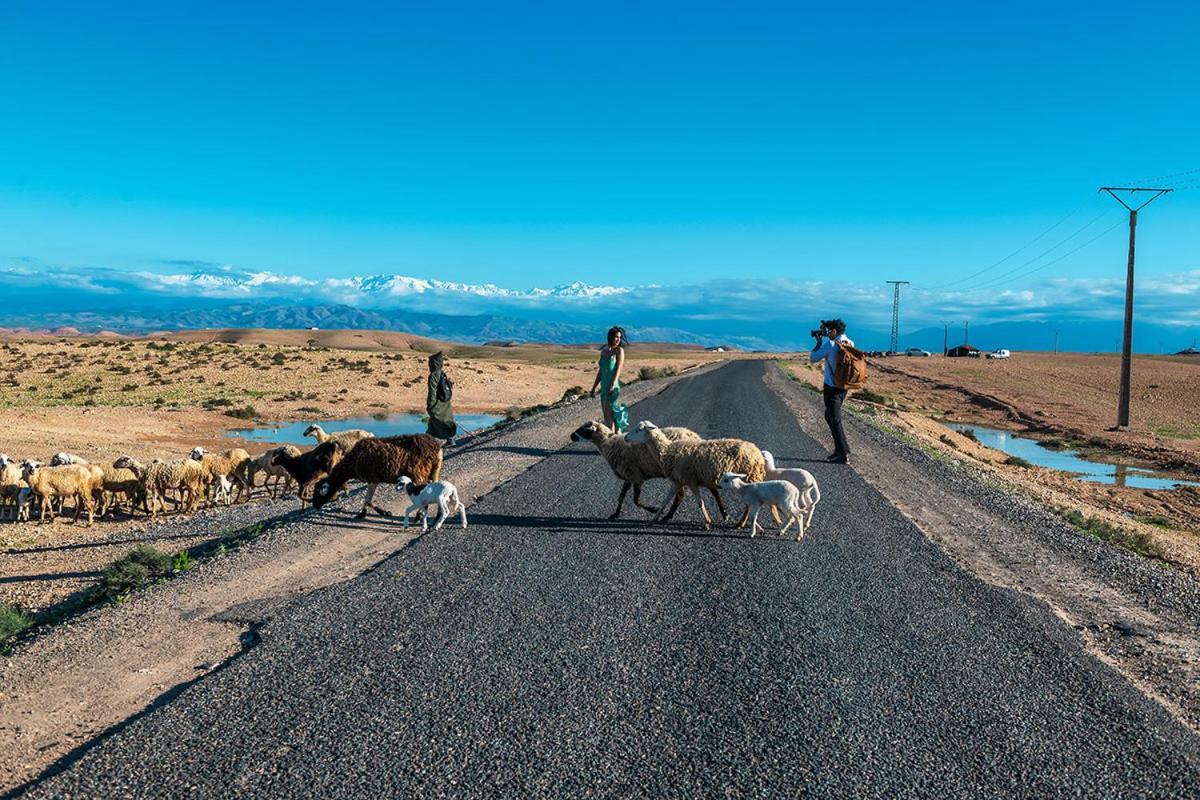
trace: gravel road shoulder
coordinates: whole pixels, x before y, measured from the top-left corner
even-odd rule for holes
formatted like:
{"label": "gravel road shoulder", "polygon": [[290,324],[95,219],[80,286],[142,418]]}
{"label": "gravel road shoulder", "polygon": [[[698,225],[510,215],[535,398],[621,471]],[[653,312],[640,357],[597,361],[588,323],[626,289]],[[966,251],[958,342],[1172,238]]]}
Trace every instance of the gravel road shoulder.
{"label": "gravel road shoulder", "polygon": [[[847,416],[855,469],[929,537],[966,569],[988,583],[1024,593],[1046,603],[1055,614],[1077,630],[1091,653],[1115,668],[1195,732],[1200,731],[1200,584],[1188,575],[1123,550],[1079,532],[1023,494],[991,484],[979,470],[935,458],[886,431],[886,422],[857,413]],[[769,369],[765,381],[790,407],[802,429],[820,441],[828,440],[819,395],[775,369]]]}

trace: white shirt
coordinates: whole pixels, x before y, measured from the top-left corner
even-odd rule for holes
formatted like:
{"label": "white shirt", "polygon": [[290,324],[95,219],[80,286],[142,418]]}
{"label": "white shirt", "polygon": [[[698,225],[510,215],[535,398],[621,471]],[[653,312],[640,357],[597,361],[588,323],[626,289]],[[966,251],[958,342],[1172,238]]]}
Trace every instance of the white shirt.
{"label": "white shirt", "polygon": [[838,350],[838,342],[843,342],[853,347],[855,343],[843,334],[834,339],[828,338],[823,340],[822,344],[811,351],[810,356],[810,363],[816,363],[824,359],[824,384],[831,387],[836,387],[834,376],[834,370],[837,362]]}

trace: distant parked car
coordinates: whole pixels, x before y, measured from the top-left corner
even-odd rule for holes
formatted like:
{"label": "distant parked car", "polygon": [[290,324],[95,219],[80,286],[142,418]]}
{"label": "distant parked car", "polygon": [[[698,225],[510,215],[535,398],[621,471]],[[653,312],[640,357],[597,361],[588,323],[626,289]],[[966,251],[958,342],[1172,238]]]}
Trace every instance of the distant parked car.
{"label": "distant parked car", "polygon": [[992,359],[1007,359],[1011,357],[1010,349],[998,349],[987,354],[987,358]]}
{"label": "distant parked car", "polygon": [[919,348],[913,347],[905,350],[904,355],[912,357],[927,357],[931,356],[931,352]]}

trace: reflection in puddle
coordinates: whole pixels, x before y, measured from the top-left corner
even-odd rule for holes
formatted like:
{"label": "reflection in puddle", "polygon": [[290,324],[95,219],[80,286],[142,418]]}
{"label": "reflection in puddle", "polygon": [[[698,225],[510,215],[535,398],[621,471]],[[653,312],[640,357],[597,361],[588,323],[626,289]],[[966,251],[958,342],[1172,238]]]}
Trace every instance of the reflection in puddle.
{"label": "reflection in puddle", "polygon": [[959,432],[971,430],[981,444],[1023,459],[1033,464],[1074,474],[1081,480],[1142,489],[1172,489],[1182,485],[1200,486],[1200,482],[1174,479],[1144,468],[1123,464],[1093,461],[1082,458],[1076,451],[1051,449],[1032,439],[1009,432],[970,424],[947,422],[945,426]]}
{"label": "reflection in puddle", "polygon": [[[382,414],[334,420],[313,420],[260,427],[236,429],[227,432],[227,436],[241,437],[250,441],[285,444],[310,445],[315,443],[315,439],[303,437],[304,431],[315,421],[329,434],[351,429],[365,429],[380,437],[417,433],[424,433],[427,427],[422,415],[406,413]],[[503,420],[503,416],[484,414],[456,414],[455,419],[458,424],[459,435],[490,426]]]}

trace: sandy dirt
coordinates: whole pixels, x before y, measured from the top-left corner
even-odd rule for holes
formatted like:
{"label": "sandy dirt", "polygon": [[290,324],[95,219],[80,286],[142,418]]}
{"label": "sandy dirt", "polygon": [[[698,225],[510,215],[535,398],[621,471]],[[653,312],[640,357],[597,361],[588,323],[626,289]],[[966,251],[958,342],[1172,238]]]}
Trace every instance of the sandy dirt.
{"label": "sandy dirt", "polygon": [[[1099,458],[1113,453],[1130,462],[1167,469],[1182,478],[1195,480],[1200,472],[1200,442],[1200,427],[1200,362],[1179,358],[1148,358],[1136,360],[1133,402],[1135,426],[1128,432],[1108,431],[1105,425],[1115,411],[1118,358],[1114,356],[1017,354],[1009,361],[898,357],[871,360],[868,390],[857,399],[883,413],[894,427],[941,456],[984,467],[998,480],[1022,489],[1047,507],[1060,512],[1078,511],[1149,539],[1166,560],[1200,577],[1200,489],[1193,487],[1170,490],[1149,490],[1081,481],[1065,473],[1041,467],[1028,468],[1008,463],[1008,456],[945,427],[941,421],[955,421],[1020,432],[1046,442],[1060,442]],[[793,375],[815,387],[821,385],[820,373],[801,361],[785,364]],[[1143,427],[1150,424],[1178,435],[1171,437]]]}
{"label": "sandy dirt", "polygon": [[[441,349],[448,353],[447,371],[454,381],[456,411],[496,413],[559,401],[573,387],[591,388],[597,355],[591,348],[530,345],[511,347],[462,346],[388,331],[182,331],[135,340],[107,337],[2,336],[0,340],[0,452],[14,459],[35,458],[47,463],[54,452],[67,451],[95,463],[108,463],[126,453],[142,460],[184,457],[197,445],[213,451],[241,445],[255,455],[271,445],[226,436],[228,429],[252,426],[256,421],[324,420],[376,413],[424,412],[428,354]],[[142,542],[175,553],[222,531],[165,535],[142,517],[112,516],[87,526],[61,519],[49,524],[0,522],[0,602],[37,612],[94,583],[101,569]],[[700,349],[663,345],[629,347],[624,375],[628,384],[644,367],[679,371],[724,357]],[[222,412],[250,407],[256,420],[241,419]]]}

